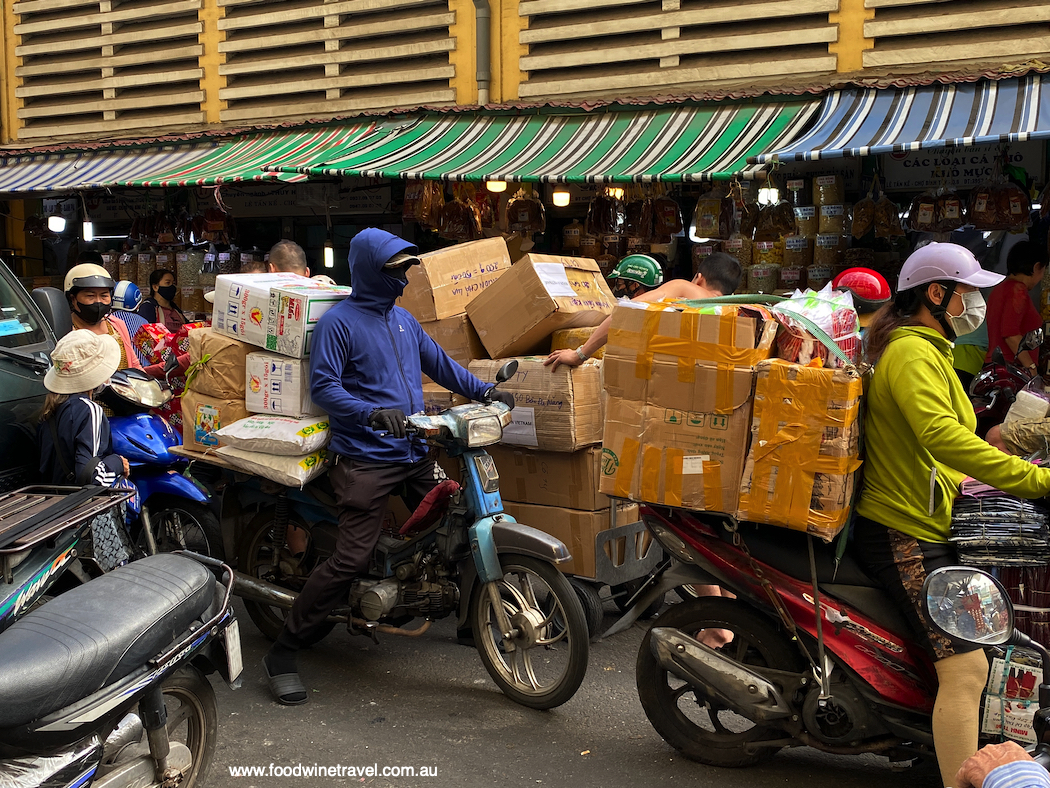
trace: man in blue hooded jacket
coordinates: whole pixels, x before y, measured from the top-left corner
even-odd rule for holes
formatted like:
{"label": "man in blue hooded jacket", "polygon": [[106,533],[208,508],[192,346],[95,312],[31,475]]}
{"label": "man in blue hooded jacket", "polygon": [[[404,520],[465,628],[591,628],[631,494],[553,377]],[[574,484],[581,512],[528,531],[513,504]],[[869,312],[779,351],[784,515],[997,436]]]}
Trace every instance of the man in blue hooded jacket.
{"label": "man in blue hooded jacket", "polygon": [[406,439],[406,415],[423,410],[422,377],[424,373],[441,385],[474,401],[497,400],[514,407],[511,395],[493,389],[452,360],[407,311],[393,304],[406,288],[408,268],[419,263],[416,246],[386,231],[370,227],[355,236],[348,251],[353,294],[322,316],[313,335],[311,349],[311,397],[329,416],[331,435],[329,451],[335,460],[328,473],[340,508],[339,534],[333,556],[313,571],[287,617],[282,632],[263,661],[270,687],[277,701],[290,706],[306,702],[308,696],[296,670],[297,649],[313,641],[330,613],[345,602],[353,581],[367,566],[380,532],[389,494],[404,483],[412,508],[445,476],[420,439]]}

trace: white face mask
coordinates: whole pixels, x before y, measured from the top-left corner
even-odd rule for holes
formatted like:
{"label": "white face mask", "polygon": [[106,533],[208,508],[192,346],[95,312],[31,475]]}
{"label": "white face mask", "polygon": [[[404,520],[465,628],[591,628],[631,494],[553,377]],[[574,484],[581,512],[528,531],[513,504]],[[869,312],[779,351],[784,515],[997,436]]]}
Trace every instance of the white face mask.
{"label": "white face mask", "polygon": [[975,291],[960,294],[963,304],[963,312],[958,316],[954,316],[946,312],[945,316],[958,337],[974,332],[985,320],[986,312],[986,303],[980,291]]}

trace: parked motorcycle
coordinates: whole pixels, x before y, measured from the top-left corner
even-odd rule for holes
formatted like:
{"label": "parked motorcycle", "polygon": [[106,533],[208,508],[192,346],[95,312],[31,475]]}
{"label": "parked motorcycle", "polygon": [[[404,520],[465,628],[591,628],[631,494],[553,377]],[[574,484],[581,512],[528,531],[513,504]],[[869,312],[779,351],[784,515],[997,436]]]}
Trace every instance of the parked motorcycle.
{"label": "parked motorcycle", "polygon": [[[383,532],[375,549],[369,572],[354,582],[345,609],[335,611],[321,637],[338,623],[346,623],[352,633],[376,637],[376,633],[422,635],[432,620],[457,613],[459,631],[471,634],[486,669],[503,692],[522,705],[545,710],[563,704],[575,694],[585,675],[589,647],[586,620],[579,599],[556,565],[571,558],[562,542],[503,513],[497,469],[484,447],[498,442],[511,414],[503,403],[460,405],[435,416],[409,416],[409,432],[461,459],[463,486],[447,479],[432,490],[398,532]],[[312,570],[333,554],[338,532],[338,510],[321,485],[316,483],[304,491],[286,490],[260,512],[244,533],[235,592],[245,598],[246,611],[266,636],[277,638],[285,615]],[[306,553],[292,556],[286,545],[288,523],[307,531]],[[513,375],[517,363],[509,362],[496,377],[501,383]],[[412,631],[401,626],[420,616],[428,621]]]}
{"label": "parked motorcycle", "polygon": [[[784,529],[738,522],[724,514],[688,512],[647,506],[641,512],[646,525],[675,562],[653,579],[634,611],[669,589],[692,583],[720,585],[737,595],[736,599],[704,597],[674,605],[657,618],[641,644],[636,665],[637,688],[644,711],[658,733],[684,755],[705,764],[736,767],[757,764],[785,747],[804,745],[837,754],[879,753],[899,762],[933,755],[932,716],[937,681],[931,659],[913,638],[901,612],[876,581],[869,578],[848,551],[837,561],[834,548]],[[705,630],[729,630],[731,642],[715,650],[699,642]],[[622,630],[631,624],[634,610],[606,634]]]}
{"label": "parked motorcycle", "polygon": [[140,516],[143,527],[138,547],[149,553],[186,549],[221,559],[224,555],[220,524],[208,490],[188,472],[186,459],[172,453],[172,449],[181,445],[181,439],[164,418],[149,411],[167,403],[172,395],[168,388],[139,370],[127,369],[116,372],[97,399],[115,414],[109,418],[114,452],[126,458],[132,470],[130,478],[139,491],[143,512]]}
{"label": "parked motorcycle", "polygon": [[[214,691],[205,675],[217,671],[231,686],[238,683],[241,661],[237,623],[230,607],[232,571],[218,561],[201,556],[161,554],[128,564],[59,596],[23,617],[0,635],[0,779],[2,785],[29,786],[176,786],[191,788],[202,784],[215,748],[217,725]],[[205,564],[221,572],[225,585],[217,583]]]}
{"label": "parked motorcycle", "polygon": [[[998,346],[993,352],[991,360],[986,364],[970,384],[969,393],[978,421],[977,433],[982,436],[986,435],[989,429],[1002,423],[1015,400],[1017,393],[1034,378],[1030,371],[1013,362],[1007,362]],[[1025,334],[1017,351],[1040,349],[1044,339],[1044,330],[1040,328]]]}

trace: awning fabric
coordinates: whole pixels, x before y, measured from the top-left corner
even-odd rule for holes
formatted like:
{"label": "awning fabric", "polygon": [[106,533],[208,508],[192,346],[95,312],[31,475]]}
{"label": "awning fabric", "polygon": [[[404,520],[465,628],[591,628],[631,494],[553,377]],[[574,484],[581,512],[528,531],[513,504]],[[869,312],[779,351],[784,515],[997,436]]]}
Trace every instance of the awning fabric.
{"label": "awning fabric", "polygon": [[400,121],[388,119],[347,144],[316,148],[307,162],[269,162],[265,170],[319,176],[345,176],[440,179],[454,181],[503,180],[517,182],[605,182],[694,181],[752,175],[756,168],[746,166],[747,156],[786,145],[817,114],[819,99],[704,107],[668,107],[568,114],[428,114]]}
{"label": "awning fabric", "polygon": [[13,157],[0,160],[0,193],[16,193],[66,191],[83,188],[123,185],[151,172],[187,166],[212,149],[213,144],[205,147],[189,145],[172,149],[127,149],[87,153],[76,153]]}
{"label": "awning fabric", "polygon": [[897,89],[848,89],[827,94],[815,127],[792,143],[749,157],[748,163],[759,164],[778,161],[830,159],[953,146],[966,146],[1050,138],[1050,75],[1031,75],[1024,78],[956,84],[943,84]]}

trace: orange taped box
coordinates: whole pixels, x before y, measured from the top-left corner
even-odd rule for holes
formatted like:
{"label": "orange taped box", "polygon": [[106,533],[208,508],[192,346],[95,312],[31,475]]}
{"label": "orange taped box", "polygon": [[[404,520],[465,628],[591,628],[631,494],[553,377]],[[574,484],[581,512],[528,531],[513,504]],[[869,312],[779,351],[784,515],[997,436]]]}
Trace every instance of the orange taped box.
{"label": "orange taped box", "polygon": [[504,501],[535,504],[590,511],[606,509],[610,506],[610,499],[599,492],[601,449],[597,447],[570,453],[537,451],[518,447],[504,446],[489,446],[488,451],[495,462],[500,478],[500,492]]}
{"label": "orange taped box", "polygon": [[[566,349],[575,349],[585,344],[594,332],[598,326],[589,326],[576,328],[560,329],[553,332],[551,339],[551,352]],[[605,346],[597,349],[591,357],[597,359],[604,359]]]}
{"label": "orange taped box", "polygon": [[758,364],[750,449],[741,483],[738,519],[770,524],[806,532],[830,542],[842,529],[848,520],[861,461],[859,457],[860,420],[859,411],[863,388],[861,377],[843,370],[808,367],[776,359]]}
{"label": "orange taped box", "polygon": [[486,288],[490,286],[511,267],[511,258],[506,244],[501,236],[464,243],[420,255],[421,264],[413,268],[409,274],[407,287],[397,303],[422,322],[435,321],[463,314],[468,304]]}
{"label": "orange taped box", "polygon": [[[529,447],[546,451],[571,452],[601,442],[603,426],[601,387],[601,361],[590,360],[575,368],[563,366],[553,373],[543,365],[544,357],[519,357],[516,374],[499,388],[515,397],[515,408],[512,412],[512,424],[504,429],[502,443]],[[499,369],[507,359],[494,360],[477,360],[470,363],[469,370],[483,381],[494,381]]]}
{"label": "orange taped box", "polygon": [[702,307],[663,303],[650,305],[622,304],[615,309],[604,361],[606,402],[601,492],[614,497],[697,510],[736,512],[750,426],[754,365],[771,356],[777,325],[763,309],[738,306]]}
{"label": "orange taped box", "polygon": [[[518,503],[505,501],[504,510],[522,524],[536,528],[564,542],[572,557],[570,561],[557,566],[563,573],[592,578],[596,576],[597,570],[596,538],[599,533],[610,528],[610,509],[595,511],[580,511],[558,507]],[[620,526],[636,522],[640,519],[639,506],[632,504],[621,504],[617,511],[616,525]]]}
{"label": "orange taped box", "polygon": [[616,301],[595,261],[584,258],[562,257],[537,254],[527,254],[467,305],[467,312],[482,342],[492,358],[501,358],[549,351],[551,334],[558,329],[599,325],[611,311]]}

